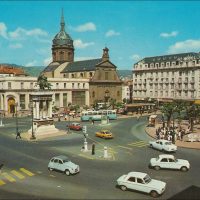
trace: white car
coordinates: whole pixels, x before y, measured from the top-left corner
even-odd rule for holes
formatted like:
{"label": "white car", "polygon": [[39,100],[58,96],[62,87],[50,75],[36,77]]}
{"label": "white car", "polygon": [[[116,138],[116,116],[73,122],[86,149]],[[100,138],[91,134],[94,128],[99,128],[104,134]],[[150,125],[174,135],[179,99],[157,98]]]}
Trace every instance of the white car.
{"label": "white car", "polygon": [[150,141],[149,144],[151,148],[153,148],[163,151],[169,152],[173,152],[177,151],[177,146],[173,144],[172,143],[171,141],[160,139],[162,140]]}
{"label": "white car", "polygon": [[75,174],[79,172],[80,172],[80,167],[69,160],[68,157],[61,155],[59,156],[53,157],[50,161],[48,165],[48,168],[50,171],[55,170],[61,171],[65,173],[65,174],[69,176],[71,174]]}
{"label": "white car", "polygon": [[159,170],[160,168],[177,169],[183,171],[188,171],[190,167],[190,163],[186,160],[180,159],[176,159],[173,155],[163,154],[164,155],[160,155],[156,158],[151,158],[149,165],[149,167],[151,167],[155,169],[155,170]]}
{"label": "white car", "polygon": [[124,191],[128,189],[136,190],[139,191],[150,194],[152,197],[156,197],[160,195],[165,191],[166,187],[166,183],[158,180],[152,179],[146,173],[138,172],[129,172],[128,174],[124,175],[123,175],[117,179],[117,185]]}

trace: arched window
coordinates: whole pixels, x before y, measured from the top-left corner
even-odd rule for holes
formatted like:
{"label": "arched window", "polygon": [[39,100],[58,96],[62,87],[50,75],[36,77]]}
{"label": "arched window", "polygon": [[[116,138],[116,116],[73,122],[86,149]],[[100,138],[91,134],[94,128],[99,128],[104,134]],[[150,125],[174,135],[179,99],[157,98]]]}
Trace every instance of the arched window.
{"label": "arched window", "polygon": [[71,74],[71,77],[74,78],[76,76],[73,74]]}
{"label": "arched window", "polygon": [[93,75],[92,71],[91,73],[90,71],[89,76],[92,77]]}
{"label": "arched window", "polygon": [[84,74],[83,76],[83,73],[80,73],[80,77],[83,78]]}

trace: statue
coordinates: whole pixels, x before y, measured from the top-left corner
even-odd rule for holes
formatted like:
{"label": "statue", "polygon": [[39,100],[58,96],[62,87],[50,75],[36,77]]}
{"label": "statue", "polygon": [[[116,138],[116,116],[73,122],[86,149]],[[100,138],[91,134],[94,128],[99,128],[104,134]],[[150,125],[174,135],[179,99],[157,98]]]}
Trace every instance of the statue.
{"label": "statue", "polygon": [[42,74],[40,75],[38,76],[40,77],[38,77],[36,85],[39,85],[39,88],[42,90],[46,90],[44,89],[50,90],[52,85],[50,85],[52,84],[48,82],[47,77],[46,77]]}

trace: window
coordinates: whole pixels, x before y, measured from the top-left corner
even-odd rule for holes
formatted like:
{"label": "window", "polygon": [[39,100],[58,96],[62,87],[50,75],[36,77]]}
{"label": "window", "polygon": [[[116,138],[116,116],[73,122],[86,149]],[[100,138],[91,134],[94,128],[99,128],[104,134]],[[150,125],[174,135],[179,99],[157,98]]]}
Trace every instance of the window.
{"label": "window", "polygon": [[64,52],[60,52],[60,60],[63,61],[64,59]]}
{"label": "window", "polygon": [[83,83],[83,88],[85,88],[85,83]]}
{"label": "window", "polygon": [[20,94],[20,105],[21,109],[25,109],[25,94]]}
{"label": "window", "polygon": [[128,181],[133,182],[135,182],[135,177],[130,177],[128,180]]}
{"label": "window", "polygon": [[78,83],[78,88],[80,88],[80,83]]}
{"label": "window", "polygon": [[59,87],[59,83],[56,83],[56,89],[60,88]]}
{"label": "window", "polygon": [[24,89],[24,84],[25,83],[21,82],[21,89]]}
{"label": "window", "polygon": [[105,72],[105,78],[107,81],[108,77],[108,72]]}
{"label": "window", "polygon": [[160,161],[163,162],[168,162],[167,158],[164,158]]}
{"label": "window", "polygon": [[60,160],[56,159],[55,158],[54,163],[58,163],[59,161]]}
{"label": "window", "polygon": [[33,83],[30,83],[30,88],[33,89]]}
{"label": "window", "polygon": [[8,82],[8,89],[9,89],[13,88],[11,86],[11,82]]}
{"label": "window", "polygon": [[74,88],[74,83],[72,83],[72,88]]}
{"label": "window", "polygon": [[80,77],[83,78],[84,74],[83,76],[83,73],[80,73]]}
{"label": "window", "polygon": [[143,179],[137,178],[137,183],[144,184]]}
{"label": "window", "polygon": [[95,97],[95,92],[93,90],[92,95],[92,97]]}
{"label": "window", "polygon": [[70,77],[75,78],[75,75],[73,74],[70,75],[72,76]]}
{"label": "window", "polygon": [[64,83],[64,88],[66,88],[66,83]]}
{"label": "window", "polygon": [[90,71],[89,76],[92,77],[93,75],[92,71],[91,73]]}
{"label": "window", "polygon": [[170,162],[174,162],[174,159],[170,158],[167,160]]}
{"label": "window", "polygon": [[64,163],[60,160],[59,159],[59,164],[63,164]]}

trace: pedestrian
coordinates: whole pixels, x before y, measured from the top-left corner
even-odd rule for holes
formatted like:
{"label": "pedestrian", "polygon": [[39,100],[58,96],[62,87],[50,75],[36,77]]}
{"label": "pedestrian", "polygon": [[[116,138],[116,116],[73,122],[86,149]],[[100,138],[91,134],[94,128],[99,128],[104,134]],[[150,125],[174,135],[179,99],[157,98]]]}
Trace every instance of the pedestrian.
{"label": "pedestrian", "polygon": [[0,164],[0,174],[2,169],[2,168],[4,165],[5,164]]}
{"label": "pedestrian", "polygon": [[94,126],[94,119],[92,119],[92,123]]}
{"label": "pedestrian", "polygon": [[21,134],[18,130],[16,137],[16,139],[20,138],[21,140]]}

